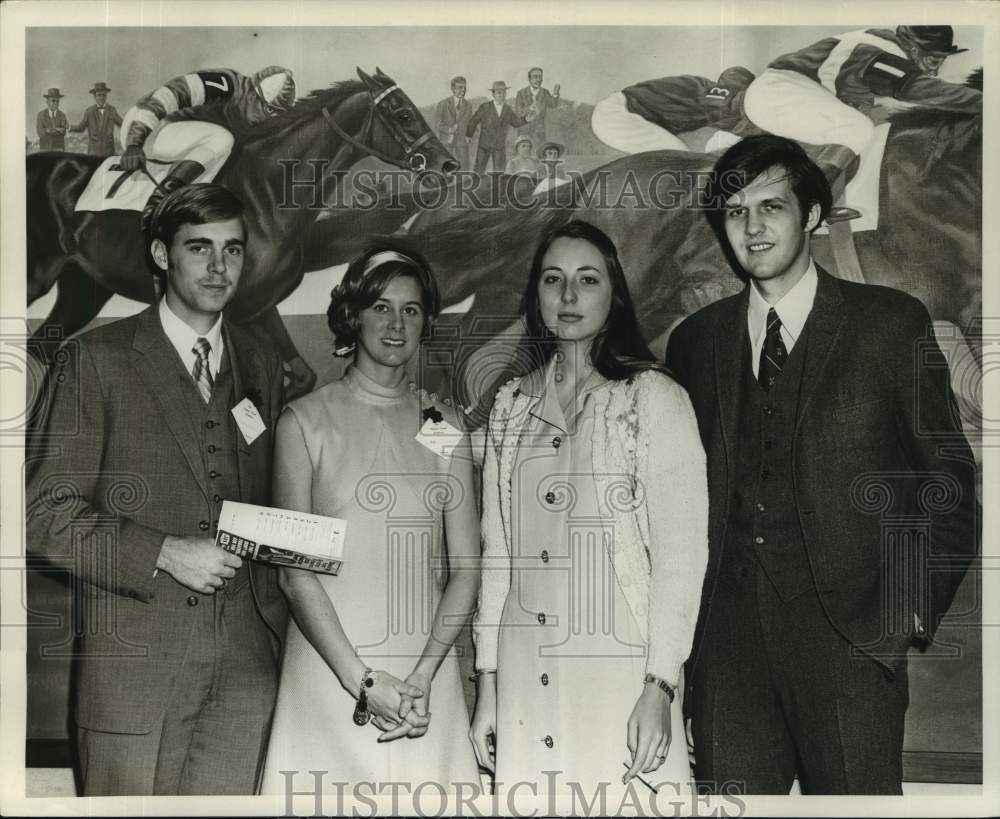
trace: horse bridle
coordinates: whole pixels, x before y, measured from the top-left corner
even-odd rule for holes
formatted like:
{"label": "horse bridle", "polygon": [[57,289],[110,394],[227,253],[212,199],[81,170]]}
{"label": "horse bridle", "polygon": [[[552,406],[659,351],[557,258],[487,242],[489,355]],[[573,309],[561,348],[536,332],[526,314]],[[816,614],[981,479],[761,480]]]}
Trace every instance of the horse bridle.
{"label": "horse bridle", "polygon": [[427,155],[417,150],[435,136],[430,129],[411,143],[407,143],[406,135],[396,124],[382,114],[379,109],[380,102],[393,92],[401,90],[394,84],[375,95],[369,90],[371,105],[359,139],[354,138],[338,125],[327,107],[322,107],[322,114],[334,132],[349,144],[377,158],[394,165],[398,165],[399,161],[362,140],[370,139],[374,119],[377,115],[380,121],[391,133],[406,155],[410,169],[415,172],[420,173],[427,170]]}

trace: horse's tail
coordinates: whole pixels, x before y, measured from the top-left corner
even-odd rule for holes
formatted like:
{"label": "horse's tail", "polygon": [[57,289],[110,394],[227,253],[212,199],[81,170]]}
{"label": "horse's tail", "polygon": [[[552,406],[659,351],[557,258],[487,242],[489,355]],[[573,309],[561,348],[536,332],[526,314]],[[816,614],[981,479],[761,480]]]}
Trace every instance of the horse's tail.
{"label": "horse's tail", "polygon": [[59,152],[46,152],[29,155],[26,159],[26,218],[28,234],[29,273],[31,277],[33,251],[51,250],[58,243],[58,252],[71,255],[76,249],[73,243],[73,228],[77,218],[74,210],[76,202],[102,158]]}

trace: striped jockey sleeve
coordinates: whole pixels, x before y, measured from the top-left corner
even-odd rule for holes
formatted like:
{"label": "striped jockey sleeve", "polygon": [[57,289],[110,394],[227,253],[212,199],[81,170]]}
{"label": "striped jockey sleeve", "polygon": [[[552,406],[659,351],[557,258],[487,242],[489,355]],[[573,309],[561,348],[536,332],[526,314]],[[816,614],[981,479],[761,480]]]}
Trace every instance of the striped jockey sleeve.
{"label": "striped jockey sleeve", "polygon": [[230,69],[207,69],[176,77],[140,99],[130,112],[132,121],[126,139],[126,145],[141,147],[149,135],[163,119],[184,109],[194,108],[229,98],[240,88],[242,75]]}

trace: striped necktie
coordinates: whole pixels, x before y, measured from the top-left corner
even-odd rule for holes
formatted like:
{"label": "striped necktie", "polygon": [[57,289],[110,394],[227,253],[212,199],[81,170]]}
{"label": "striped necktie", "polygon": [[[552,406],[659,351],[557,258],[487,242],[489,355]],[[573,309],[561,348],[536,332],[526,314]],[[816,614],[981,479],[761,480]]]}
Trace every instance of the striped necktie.
{"label": "striped necktie", "polygon": [[777,377],[781,371],[788,354],[780,332],[782,324],[773,306],[767,314],[766,333],[760,356],[758,372],[758,380],[761,387],[767,391],[773,386]]}
{"label": "striped necktie", "polygon": [[196,357],[192,371],[192,375],[206,404],[210,402],[212,390],[214,382],[209,365],[209,356],[211,349],[210,342],[204,338],[198,338],[192,350]]}

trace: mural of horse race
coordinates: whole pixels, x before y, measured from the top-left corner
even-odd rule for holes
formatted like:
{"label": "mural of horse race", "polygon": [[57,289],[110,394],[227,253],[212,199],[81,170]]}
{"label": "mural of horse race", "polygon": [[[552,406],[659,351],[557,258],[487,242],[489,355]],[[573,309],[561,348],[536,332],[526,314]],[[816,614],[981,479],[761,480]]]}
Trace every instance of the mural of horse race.
{"label": "mural of horse race", "polygon": [[[900,20],[890,26],[577,27],[189,28],[37,28],[26,31],[25,189],[27,310],[33,371],[29,399],[43,401],[43,377],[66,337],[141,310],[162,296],[141,227],[149,198],[192,182],[216,181],[248,205],[246,263],[225,317],[279,350],[287,399],[305,395],[342,375],[325,312],[348,264],[375,243],[420,253],[435,274],[444,308],[411,371],[417,385],[459,412],[469,431],[482,430],[501,384],[530,370],[531,343],[519,309],[536,247],[548,232],[579,218],[602,229],[617,246],[643,338],[661,361],[673,330],[690,314],[745,287],[707,218],[712,167],[726,148],[768,131],[797,140],[833,183],[835,214],[811,237],[811,255],[834,277],[900,289],[923,302],[948,365],[965,435],[981,463],[983,308],[983,27],[954,26],[952,55],[927,72],[936,80],[901,96],[893,70],[872,62],[852,75],[871,83],[862,89],[845,81],[858,50],[845,53],[836,65],[815,56],[829,38],[851,38],[852,47],[890,39],[887,54],[925,33]],[[904,746],[904,782],[982,782],[982,672],[979,576],[969,572],[932,647],[910,653],[910,698]],[[38,570],[28,580],[32,612],[64,612],[62,628],[42,619],[29,635],[27,757],[41,768],[69,742],[70,651],[50,649],[71,640],[67,585],[57,577]],[[468,633],[464,640],[463,678],[472,673]],[[821,142],[816,138],[849,126],[853,135]]]}

